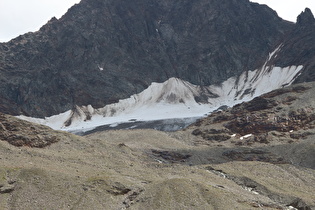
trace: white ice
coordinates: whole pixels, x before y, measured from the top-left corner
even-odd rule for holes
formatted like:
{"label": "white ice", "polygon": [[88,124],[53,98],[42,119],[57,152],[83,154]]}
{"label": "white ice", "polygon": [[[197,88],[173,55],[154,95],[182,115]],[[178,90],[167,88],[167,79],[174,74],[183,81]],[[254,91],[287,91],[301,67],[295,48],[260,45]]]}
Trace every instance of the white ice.
{"label": "white ice", "polygon": [[[291,66],[283,68],[268,65],[268,63],[281,49],[281,44],[274,52],[270,53],[264,65],[259,69],[252,71],[246,71],[238,77],[234,77],[230,78],[218,86],[213,85],[205,87],[195,85],[177,78],[171,78],[163,83],[153,83],[145,90],[126,99],[121,100],[117,103],[107,105],[103,108],[95,109],[90,105],[81,107],[77,106],[75,110],[70,110],[61,114],[41,119],[22,116],[17,116],[22,119],[46,125],[54,129],[67,131],[76,130],[87,131],[101,125],[110,125],[114,127],[123,122],[138,121],[147,121],[165,119],[179,118],[202,117],[225,105],[230,107],[241,102],[248,101],[258,96],[271,91],[291,84],[302,70],[303,66]],[[202,98],[208,98],[208,101],[196,101],[196,98]]]}

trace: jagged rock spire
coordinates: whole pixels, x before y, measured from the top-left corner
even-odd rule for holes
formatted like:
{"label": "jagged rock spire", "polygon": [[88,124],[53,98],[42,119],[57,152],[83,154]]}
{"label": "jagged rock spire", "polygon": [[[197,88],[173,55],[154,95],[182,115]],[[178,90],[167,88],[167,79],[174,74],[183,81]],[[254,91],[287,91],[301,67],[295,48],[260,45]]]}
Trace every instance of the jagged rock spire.
{"label": "jagged rock spire", "polygon": [[297,24],[303,26],[313,24],[315,23],[315,19],[313,14],[311,10],[308,8],[306,8],[297,18]]}

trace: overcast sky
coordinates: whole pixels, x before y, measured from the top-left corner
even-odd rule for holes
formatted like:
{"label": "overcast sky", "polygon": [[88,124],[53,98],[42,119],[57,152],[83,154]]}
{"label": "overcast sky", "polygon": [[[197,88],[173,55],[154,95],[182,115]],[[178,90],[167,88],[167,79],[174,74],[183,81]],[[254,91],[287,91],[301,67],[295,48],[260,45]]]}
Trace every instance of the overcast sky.
{"label": "overcast sky", "polygon": [[315,11],[315,0],[250,0],[250,1],[268,5],[268,6],[277,11],[278,15],[282,18],[286,20],[288,20],[292,22],[296,22],[296,19],[299,14],[307,7],[311,9],[314,15]]}
{"label": "overcast sky", "polygon": [[80,2],[80,0],[0,0],[0,42],[8,41],[13,38],[17,37],[19,35],[32,31],[36,31],[49,20],[53,17],[59,18],[73,5]]}
{"label": "overcast sky", "polygon": [[[16,37],[19,35],[32,31],[36,31],[49,20],[54,16],[59,18],[73,5],[80,2],[80,0],[0,0],[0,42],[4,42]],[[295,22],[297,17],[307,6],[315,13],[315,0],[250,0],[252,1],[267,5],[277,11],[278,15],[284,19]]]}

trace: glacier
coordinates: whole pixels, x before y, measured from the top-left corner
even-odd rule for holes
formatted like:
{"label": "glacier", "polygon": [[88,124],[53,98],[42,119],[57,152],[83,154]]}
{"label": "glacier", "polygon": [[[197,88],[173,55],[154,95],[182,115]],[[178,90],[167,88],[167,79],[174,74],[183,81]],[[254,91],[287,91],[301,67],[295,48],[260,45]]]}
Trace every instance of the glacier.
{"label": "glacier", "polygon": [[95,109],[90,105],[86,106],[76,106],[75,109],[56,115],[42,119],[23,116],[17,116],[21,119],[45,125],[57,130],[62,130],[72,132],[84,132],[95,129],[97,126],[108,125],[114,127],[122,123],[141,121],[147,121],[183,118],[192,118],[197,119],[205,116],[223,106],[232,106],[252,99],[267,92],[290,85],[299,74],[304,66],[292,66],[283,68],[277,67],[263,66],[263,68],[252,71],[246,71],[238,77],[231,77],[220,85],[202,86],[195,85],[177,78],[171,78],[163,83],[153,83],[145,90],[126,99],[121,100],[117,103],[107,105],[103,108]]}
{"label": "glacier", "polygon": [[252,71],[246,71],[237,77],[231,77],[219,85],[201,86],[195,85],[183,80],[173,77],[162,83],[153,83],[145,90],[128,98],[119,100],[117,103],[106,105],[105,107],[96,109],[90,105],[84,106],[77,106],[73,109],[60,114],[44,118],[45,119],[22,116],[16,116],[21,119],[49,126],[54,129],[77,133],[84,133],[101,126],[105,126],[115,128],[122,124],[131,124],[131,128],[136,127],[135,122],[139,122],[158,121],[171,124],[176,123],[176,119],[182,125],[193,121],[203,117],[225,106],[231,107],[240,103],[251,100],[256,97],[276,89],[291,85],[301,72],[303,65],[296,66],[278,67],[273,65],[272,61],[283,46],[281,43],[274,51],[270,53],[262,67]]}

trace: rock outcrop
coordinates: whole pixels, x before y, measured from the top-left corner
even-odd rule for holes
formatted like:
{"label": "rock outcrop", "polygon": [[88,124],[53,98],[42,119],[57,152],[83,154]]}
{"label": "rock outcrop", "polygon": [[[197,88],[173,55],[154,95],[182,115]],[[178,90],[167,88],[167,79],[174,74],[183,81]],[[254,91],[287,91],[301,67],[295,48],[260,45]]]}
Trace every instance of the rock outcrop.
{"label": "rock outcrop", "polygon": [[309,83],[297,84],[289,87],[273,91],[256,98],[248,102],[244,102],[226,110],[216,112],[188,127],[185,132],[190,132],[193,140],[196,145],[220,146],[222,150],[221,155],[229,160],[254,161],[252,160],[275,163],[293,163],[311,168],[315,168],[313,161],[315,157],[315,144],[314,140],[315,132],[315,111],[314,94],[315,82]]}
{"label": "rock outcrop", "polygon": [[302,26],[309,27],[315,24],[315,20],[314,16],[312,12],[309,8],[306,8],[297,18],[297,25],[300,27],[304,27]]}
{"label": "rock outcrop", "polygon": [[41,125],[24,121],[8,115],[0,113],[0,140],[5,141],[15,146],[24,146],[42,148],[50,145],[59,141],[64,138],[68,138],[71,134],[63,132],[55,131],[50,128],[46,126]]}

